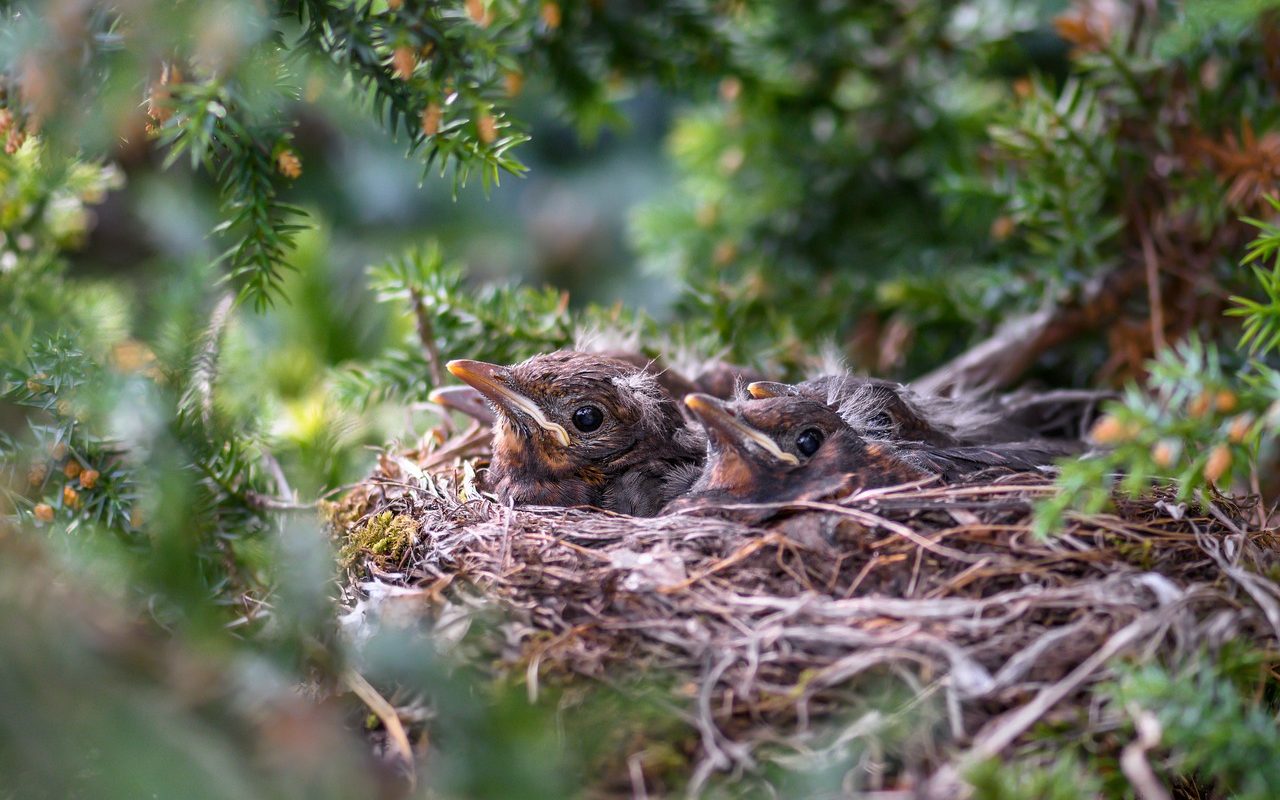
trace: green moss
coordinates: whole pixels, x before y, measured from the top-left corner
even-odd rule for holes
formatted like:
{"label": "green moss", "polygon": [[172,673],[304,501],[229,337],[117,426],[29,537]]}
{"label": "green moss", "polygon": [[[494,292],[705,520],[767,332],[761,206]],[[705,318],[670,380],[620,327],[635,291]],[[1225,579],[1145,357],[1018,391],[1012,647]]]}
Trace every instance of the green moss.
{"label": "green moss", "polygon": [[339,552],[340,563],[345,567],[351,566],[362,553],[372,555],[379,564],[384,565],[398,562],[415,541],[418,530],[418,522],[407,515],[394,515],[389,510],[373,517],[364,527],[351,532]]}
{"label": "green moss", "polygon": [[1049,765],[1037,766],[1019,763],[1004,763],[994,759],[976,764],[967,773],[965,777],[973,788],[975,797],[985,800],[1078,800],[1101,796],[1101,785],[1099,779],[1084,768],[1072,757],[1064,755]]}
{"label": "green moss", "polygon": [[340,532],[345,531],[362,517],[366,510],[368,505],[361,492],[357,491],[352,493],[341,502],[335,502],[324,500],[319,501],[318,508],[323,519],[336,530]]}

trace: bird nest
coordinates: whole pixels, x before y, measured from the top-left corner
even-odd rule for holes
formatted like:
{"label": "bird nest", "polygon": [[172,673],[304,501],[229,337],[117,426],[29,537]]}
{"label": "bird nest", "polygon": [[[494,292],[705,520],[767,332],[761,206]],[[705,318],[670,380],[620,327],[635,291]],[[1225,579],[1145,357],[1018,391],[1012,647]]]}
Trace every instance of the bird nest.
{"label": "bird nest", "polygon": [[[439,631],[481,611],[496,618],[485,662],[525,682],[532,698],[546,682],[619,685],[634,675],[669,675],[669,704],[688,725],[684,762],[674,769],[640,738],[612,766],[613,791],[641,795],[682,785],[694,791],[723,775],[761,778],[783,769],[811,769],[857,751],[845,777],[863,789],[899,789],[907,795],[958,796],[965,767],[1019,744],[1024,755],[1035,750],[1029,731],[1050,721],[1083,736],[1105,724],[1087,689],[1108,676],[1117,656],[1174,663],[1233,639],[1264,643],[1280,637],[1276,532],[1260,529],[1257,502],[1214,495],[1191,508],[1161,489],[1139,499],[1117,497],[1110,513],[1068,516],[1059,534],[1045,540],[1032,535],[1033,506],[1056,489],[1042,476],[1015,474],[951,485],[919,483],[816,501],[714,507],[640,519],[583,508],[505,507],[481,490],[486,432],[474,429],[441,444],[382,456],[374,473],[336,505],[333,518],[344,549],[346,620],[356,632],[391,609],[412,609]],[[888,756],[872,744],[885,729],[926,708],[925,737]]]}

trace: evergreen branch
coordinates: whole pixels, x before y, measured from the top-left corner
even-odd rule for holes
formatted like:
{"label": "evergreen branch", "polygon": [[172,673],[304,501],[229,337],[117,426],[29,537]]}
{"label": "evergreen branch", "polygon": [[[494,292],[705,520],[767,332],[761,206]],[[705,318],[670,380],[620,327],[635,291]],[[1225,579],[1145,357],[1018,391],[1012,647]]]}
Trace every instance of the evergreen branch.
{"label": "evergreen branch", "polygon": [[[1260,301],[1241,296],[1230,297],[1235,307],[1227,310],[1226,315],[1243,318],[1243,329],[1239,345],[1255,358],[1264,359],[1275,350],[1280,349],[1280,225],[1247,217],[1244,221],[1257,229],[1258,233],[1241,264],[1249,267],[1265,299]],[[1269,196],[1266,201],[1280,215],[1280,197]],[[1273,262],[1269,269],[1265,264],[1269,259]]]}
{"label": "evergreen branch", "polygon": [[281,290],[282,270],[291,269],[286,256],[295,246],[296,233],[306,227],[292,221],[307,216],[303,210],[278,201],[273,183],[275,166],[263,139],[248,138],[227,143],[220,174],[224,208],[231,216],[215,230],[232,233],[237,242],[218,259],[227,261],[229,271],[226,280],[239,283],[239,299],[251,299],[258,310],[264,310]]}
{"label": "evergreen branch", "polygon": [[531,4],[512,7],[513,17],[479,24],[462,13],[439,4],[407,4],[375,15],[368,4],[334,4],[329,0],[296,0],[285,4],[303,24],[302,41],[328,58],[349,74],[354,85],[364,93],[367,104],[393,137],[405,134],[410,156],[425,148],[424,168],[439,160],[441,175],[452,167],[456,189],[465,184],[478,164],[485,187],[497,183],[501,171],[521,176],[527,169],[509,153],[529,137],[516,129],[496,102],[505,97],[493,62],[510,61],[521,30],[530,24]]}
{"label": "evergreen branch", "polygon": [[364,364],[346,367],[336,375],[338,394],[345,403],[359,407],[382,400],[421,401],[445,379],[442,362],[451,355],[511,364],[539,352],[572,346],[576,331],[592,329],[624,329],[645,324],[657,335],[651,322],[616,307],[607,309],[591,307],[569,314],[567,295],[554,289],[500,286],[469,287],[464,281],[461,266],[446,261],[437,244],[432,243],[368,269],[370,284],[380,302],[395,303],[414,315],[415,325],[402,341],[379,357]]}
{"label": "evergreen branch", "polygon": [[[217,180],[225,218],[213,231],[228,236],[233,242],[216,260],[227,264],[226,280],[238,284],[239,300],[251,300],[257,310],[264,310],[280,292],[284,271],[291,268],[287,260],[296,243],[296,234],[307,227],[297,221],[306,218],[306,211],[279,201],[276,184],[282,172],[297,171],[296,158],[289,150],[282,120],[255,121],[247,110],[259,104],[232,80],[215,76],[207,79],[167,84],[164,89],[165,101],[151,112],[165,118],[155,133],[167,149],[166,166],[187,154],[193,167],[201,166]],[[287,95],[279,92],[274,104],[283,105]]]}
{"label": "evergreen branch", "polygon": [[218,362],[224,333],[234,305],[235,295],[226,292],[218,301],[210,314],[209,321],[187,374],[187,386],[179,402],[180,413],[189,413],[196,409],[205,428],[212,426],[214,409],[213,393],[218,373]]}

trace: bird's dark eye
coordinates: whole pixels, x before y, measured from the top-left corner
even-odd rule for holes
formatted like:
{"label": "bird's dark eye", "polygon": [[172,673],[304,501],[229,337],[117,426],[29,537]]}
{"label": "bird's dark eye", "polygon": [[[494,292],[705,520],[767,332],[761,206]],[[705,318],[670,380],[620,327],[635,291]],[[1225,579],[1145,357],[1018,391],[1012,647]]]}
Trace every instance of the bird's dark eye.
{"label": "bird's dark eye", "polygon": [[801,432],[796,439],[796,448],[803,456],[811,456],[817,451],[823,442],[824,438],[822,433],[818,430],[814,428],[809,428]]}
{"label": "bird's dark eye", "polygon": [[596,406],[592,405],[588,405],[579,408],[574,412],[572,417],[573,423],[577,429],[585,433],[589,433],[595,431],[602,425],[604,418],[602,410]]}

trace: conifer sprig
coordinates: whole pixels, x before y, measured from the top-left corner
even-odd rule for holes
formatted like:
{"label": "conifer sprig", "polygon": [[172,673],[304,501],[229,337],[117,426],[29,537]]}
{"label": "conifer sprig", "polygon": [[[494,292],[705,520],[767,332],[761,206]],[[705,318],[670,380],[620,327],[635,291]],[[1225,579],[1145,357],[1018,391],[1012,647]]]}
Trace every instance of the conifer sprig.
{"label": "conifer sprig", "polygon": [[526,169],[510,152],[529,137],[510,121],[503,107],[506,97],[504,75],[516,70],[515,49],[537,16],[533,4],[470,4],[404,3],[375,12],[372,2],[335,4],[329,0],[302,0],[287,3],[304,27],[300,43],[326,57],[346,73],[374,117],[380,121],[394,138],[405,137],[410,156],[425,148],[425,169],[438,162],[440,173],[452,170],[455,192],[477,169],[485,187],[497,184],[503,171],[520,176]]}
{"label": "conifer sprig", "polygon": [[[1238,355],[1229,359],[1214,344],[1204,344],[1196,336],[1161,352],[1151,364],[1144,386],[1129,385],[1121,401],[1112,404],[1090,434],[1103,451],[1092,458],[1064,462],[1058,483],[1063,491],[1044,502],[1038,512],[1037,525],[1042,534],[1056,530],[1068,509],[1092,513],[1106,507],[1114,488],[1135,495],[1157,482],[1174,480],[1181,500],[1193,501],[1209,486],[1229,487],[1235,482],[1259,486],[1259,471],[1279,455],[1273,449],[1280,430],[1280,374],[1274,358],[1274,331],[1280,324],[1275,274],[1280,270],[1280,238],[1275,224],[1251,220],[1259,232],[1241,263],[1251,268],[1266,299],[1232,298],[1237,305],[1226,312],[1243,320]],[[1229,361],[1240,366],[1230,374],[1225,366]],[[1272,198],[1269,203],[1280,212],[1280,204]]]}

